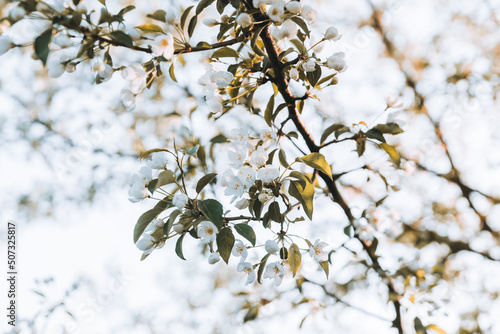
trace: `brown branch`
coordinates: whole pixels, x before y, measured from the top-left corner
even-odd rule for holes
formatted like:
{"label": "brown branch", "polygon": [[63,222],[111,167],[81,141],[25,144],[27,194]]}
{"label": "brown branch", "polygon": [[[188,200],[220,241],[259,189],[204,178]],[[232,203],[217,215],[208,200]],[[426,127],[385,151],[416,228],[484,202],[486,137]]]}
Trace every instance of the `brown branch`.
{"label": "brown branch", "polygon": [[402,74],[404,75],[407,86],[413,91],[415,99],[415,105],[418,111],[424,115],[433,126],[435,135],[443,148],[450,164],[450,171],[448,174],[452,176],[448,180],[457,184],[462,192],[463,197],[467,199],[469,205],[479,218],[480,222],[480,229],[489,232],[498,239],[500,235],[500,231],[496,231],[488,224],[486,215],[481,214],[474,204],[471,198],[471,193],[476,191],[465,185],[463,181],[460,177],[460,172],[456,167],[453,159],[449,151],[447,142],[445,139],[441,130],[439,121],[434,121],[430,115],[426,106],[426,98],[417,90],[417,82],[409,72],[403,67],[403,56],[397,52],[397,48],[387,34],[381,20],[382,12],[376,8],[370,0],[368,2],[372,9],[372,17],[371,25],[376,32],[380,35],[388,55],[396,61]]}
{"label": "brown branch", "polygon": [[[319,152],[320,146],[316,145],[313,138],[305,126],[301,119],[295,103],[296,99],[290,91],[288,80],[284,74],[283,69],[284,67],[278,56],[278,49],[270,32],[269,26],[261,31],[260,36],[274,72],[274,76],[272,82],[277,86],[280,93],[288,107],[288,118],[292,121],[305,142],[310,152]],[[372,247],[355,235],[365,250],[372,261],[373,267],[380,277],[386,281],[385,283],[388,288],[390,298],[397,296],[393,301],[396,314],[392,324],[398,330],[399,334],[403,334],[403,330],[401,320],[401,306],[399,300],[399,295],[395,289],[391,279],[382,268]],[[328,189],[332,196],[332,199],[341,206],[351,225],[352,225],[355,219],[351,212],[350,208],[341,195],[334,181],[325,174],[318,171],[320,176],[326,184]],[[265,21],[267,17],[263,13],[259,12],[253,15],[257,21]]]}

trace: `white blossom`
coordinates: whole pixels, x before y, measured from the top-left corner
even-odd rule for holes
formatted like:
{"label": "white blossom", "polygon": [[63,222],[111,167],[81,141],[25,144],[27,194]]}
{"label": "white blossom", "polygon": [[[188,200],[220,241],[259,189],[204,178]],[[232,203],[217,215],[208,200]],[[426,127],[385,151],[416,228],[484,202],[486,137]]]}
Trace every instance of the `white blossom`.
{"label": "white blossom", "polygon": [[237,239],[234,244],[232,250],[232,252],[233,256],[240,257],[241,257],[241,261],[239,262],[243,262],[246,258],[248,256],[248,252],[246,247],[245,247],[243,242],[241,240]]}
{"label": "white blossom", "polygon": [[218,21],[213,18],[206,18],[202,21],[203,23],[203,24],[209,27],[213,27],[219,24]]}
{"label": "white blossom", "polygon": [[276,241],[272,240],[267,240],[265,244],[265,250],[270,254],[277,254],[280,249],[280,248]]}
{"label": "white blossom", "polygon": [[260,166],[266,163],[268,159],[268,155],[264,148],[261,146],[260,146],[250,155],[250,159],[253,164],[257,166]]}
{"label": "white blossom", "polygon": [[275,142],[277,139],[277,133],[271,130],[264,130],[261,134],[260,136],[261,140],[265,143],[269,141],[271,142]]}
{"label": "white blossom", "polygon": [[273,4],[269,9],[267,13],[269,17],[272,21],[279,22],[282,20],[284,13],[284,6],[281,2],[279,3]]}
{"label": "white blossom", "polygon": [[152,48],[154,54],[160,56],[160,55],[167,59],[170,59],[173,55],[175,50],[174,47],[174,40],[172,35],[168,33],[167,34],[156,37]]}
{"label": "white blossom", "polygon": [[243,166],[247,156],[247,152],[242,150],[234,151],[230,150],[229,152],[228,150],[228,156],[230,161],[230,165],[235,167],[239,167]]}
{"label": "white blossom", "polygon": [[219,253],[214,252],[213,254],[212,252],[208,259],[209,264],[213,264],[212,265],[220,261],[220,257]]}
{"label": "white blossom", "polygon": [[173,205],[177,207],[177,209],[182,210],[188,202],[188,196],[182,193],[176,193],[173,197],[172,201]]}
{"label": "white blossom", "polygon": [[340,35],[337,28],[333,26],[330,26],[326,31],[324,37],[326,40],[330,40],[337,41],[342,37],[341,33]]}
{"label": "white blossom", "polygon": [[269,5],[269,0],[253,0],[253,6],[257,8],[261,8],[265,7],[268,3]]}
{"label": "white blossom", "polygon": [[215,241],[216,237],[216,234],[219,232],[217,228],[212,222],[206,221],[202,221],[198,226],[197,234],[201,239],[201,243],[207,244],[213,241]]}
{"label": "white blossom", "polygon": [[316,63],[314,59],[313,58],[309,58],[306,62],[302,63],[302,66],[306,72],[314,72],[316,67]]}
{"label": "white blossom", "polygon": [[233,142],[238,142],[245,145],[248,140],[248,131],[244,126],[243,128],[235,129],[231,130],[231,136],[233,140]]}
{"label": "white blossom", "polygon": [[309,5],[305,5],[301,10],[301,15],[309,24],[313,24],[316,19],[317,15],[316,11],[310,6]]}
{"label": "white blossom", "polygon": [[56,60],[52,61],[50,61],[47,65],[48,71],[48,75],[53,78],[57,78],[61,76],[65,71],[65,67],[64,66],[60,61]]}
{"label": "white blossom", "polygon": [[311,247],[310,245],[309,252],[310,256],[314,258],[316,261],[320,262],[327,261],[328,259],[328,253],[324,251],[324,248],[328,246],[328,244],[324,242],[320,242],[319,238]]}
{"label": "white blossom", "polygon": [[154,169],[160,169],[164,168],[167,163],[168,157],[167,153],[162,151],[160,152],[156,152],[152,153],[147,161],[148,166]]}
{"label": "white blossom", "polygon": [[301,12],[302,6],[300,2],[292,0],[288,3],[287,3],[285,7],[290,13],[294,14],[298,14]]}
{"label": "white blossom", "polygon": [[12,46],[12,42],[9,36],[5,35],[0,35],[0,55],[2,55],[6,53],[11,47]]}
{"label": "white blossom", "polygon": [[52,42],[62,48],[65,48],[73,45],[73,44],[68,36],[65,32],[59,32],[52,40]]}
{"label": "white blossom", "polygon": [[128,193],[129,197],[129,201],[133,203],[136,203],[142,200],[148,196],[147,190],[144,185],[140,183],[136,183],[130,188]]}
{"label": "white blossom", "polygon": [[252,265],[248,262],[240,262],[237,267],[237,271],[239,272],[243,272],[247,274],[248,274],[247,280],[245,284],[246,285],[250,284],[255,281],[256,275],[255,270],[254,270]]}
{"label": "white blossom", "polygon": [[273,197],[268,193],[267,192],[263,192],[258,195],[258,199],[261,203],[265,203]]}
{"label": "white blossom", "polygon": [[150,250],[154,245],[155,244],[155,240],[154,239],[151,235],[143,233],[140,239],[136,242],[136,246],[139,250],[144,251]]}
{"label": "white blossom", "polygon": [[249,205],[249,200],[244,198],[239,200],[235,203],[235,207],[241,210],[242,210],[248,207]]}
{"label": "white blossom", "polygon": [[399,108],[403,106],[403,104],[396,95],[392,94],[388,94],[385,98],[386,103],[388,108]]}
{"label": "white blossom", "polygon": [[331,69],[333,69],[340,73],[346,71],[347,67],[345,60],[344,61],[345,53],[343,52],[337,52],[339,53],[334,53],[331,57],[327,58],[327,67]]}
{"label": "white blossom", "polygon": [[131,64],[125,68],[122,72],[122,76],[125,80],[130,81],[130,92],[135,95],[143,91],[146,86],[146,81],[147,73],[141,65],[137,64]]}
{"label": "white blossom", "polygon": [[273,181],[279,177],[279,173],[278,169],[270,165],[268,165],[258,170],[257,175],[258,179],[265,183],[268,183]]}
{"label": "white blossom", "polygon": [[26,15],[26,11],[22,7],[18,6],[16,6],[10,10],[8,16],[9,14],[9,18],[13,21],[18,21],[22,19]]}
{"label": "white blossom", "polygon": [[245,13],[241,13],[236,19],[236,23],[240,25],[242,28],[246,28],[252,25],[253,21],[252,18],[249,14]]}
{"label": "white blossom", "polygon": [[254,168],[247,166],[246,166],[239,168],[237,176],[241,181],[244,186],[248,188],[254,184],[256,178],[256,174]]}
{"label": "white blossom", "polygon": [[234,78],[234,76],[231,72],[223,71],[219,71],[214,73],[211,75],[211,80],[220,88],[227,88],[231,83]]}
{"label": "white blossom", "polygon": [[129,89],[124,89],[126,88],[122,89],[120,93],[120,97],[122,101],[123,104],[127,110],[132,110],[135,106],[135,98],[134,96]]}
{"label": "white blossom", "polygon": [[107,81],[112,77],[113,73],[113,68],[108,64],[101,61],[95,61],[92,65],[92,71],[97,73],[97,75],[101,78],[103,82]]}
{"label": "white blossom", "polygon": [[174,25],[176,20],[176,16],[174,12],[171,11],[167,13],[165,17],[166,21],[166,23],[171,24],[169,25]]}
{"label": "white blossom", "polygon": [[165,225],[165,221],[163,219],[157,218],[153,220],[152,223],[156,228],[161,228]]}
{"label": "white blossom", "polygon": [[288,38],[290,39],[296,36],[297,32],[297,25],[291,20],[286,20],[279,28],[275,28],[273,31],[273,35],[276,39],[281,40]]}
{"label": "white blossom", "polygon": [[172,226],[172,230],[177,233],[180,234],[182,234],[184,231],[184,226],[181,224],[176,224]]}
{"label": "white blossom", "polygon": [[274,283],[277,287],[278,286],[280,285],[284,276],[284,268],[279,262],[275,262],[267,265],[264,272],[263,277],[266,278],[274,279]]}
{"label": "white blossom", "polygon": [[296,82],[299,78],[299,73],[297,69],[295,68],[291,68],[289,73],[290,79],[296,80]]}

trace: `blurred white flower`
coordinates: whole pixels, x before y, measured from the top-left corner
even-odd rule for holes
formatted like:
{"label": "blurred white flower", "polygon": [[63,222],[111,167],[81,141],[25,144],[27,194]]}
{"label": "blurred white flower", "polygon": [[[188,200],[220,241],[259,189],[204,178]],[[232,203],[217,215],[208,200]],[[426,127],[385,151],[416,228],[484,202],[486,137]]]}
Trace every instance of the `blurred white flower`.
{"label": "blurred white flower", "polygon": [[124,79],[130,82],[130,92],[135,95],[143,91],[146,86],[146,81],[147,73],[141,65],[137,64],[131,64],[124,69],[121,73]]}
{"label": "blurred white flower", "polygon": [[147,190],[143,184],[139,183],[135,183],[129,190],[128,194],[129,196],[129,201],[133,203],[136,203],[142,200],[148,196],[147,191]]}
{"label": "blurred white flower", "polygon": [[287,20],[280,26],[282,27],[275,28],[273,31],[273,35],[276,39],[281,40],[288,38],[290,39],[296,36],[297,32],[297,25],[291,20]]}
{"label": "blurred white flower", "polygon": [[267,142],[269,141],[273,142],[277,140],[277,133],[271,130],[265,130],[261,133],[260,137],[263,142]]}
{"label": "blurred white flower", "polygon": [[155,240],[154,239],[151,235],[143,233],[140,239],[137,241],[136,246],[139,250],[144,251],[150,250],[154,245],[155,244]]}
{"label": "blurred white flower", "polygon": [[264,148],[261,146],[260,146],[250,155],[250,159],[252,163],[256,166],[260,166],[266,163],[268,159],[268,155]]}
{"label": "blurred white flower", "polygon": [[153,47],[152,48],[154,54],[158,56],[162,56],[167,59],[170,59],[173,55],[175,50],[174,47],[174,40],[172,35],[168,33],[164,35],[161,35],[155,38]]}
{"label": "blurred white flower", "polygon": [[26,11],[21,7],[20,6],[16,6],[10,10],[8,15],[11,20],[14,21],[18,21],[22,19],[26,15]]}
{"label": "blurred white flower", "polygon": [[308,22],[306,23],[312,24],[315,22],[317,15],[316,11],[310,6],[309,5],[305,5],[301,10],[301,14],[303,18]]}
{"label": "blurred white flower", "polygon": [[280,249],[280,248],[276,241],[272,240],[267,240],[265,244],[265,250],[270,254],[277,254]]}
{"label": "blurred white flower", "polygon": [[11,48],[12,44],[11,38],[9,36],[5,35],[1,34],[3,35],[0,35],[0,55],[2,55],[6,53]]}
{"label": "blurred white flower", "polygon": [[244,198],[239,200],[235,203],[235,207],[241,210],[242,210],[248,207],[249,205],[249,200]]}
{"label": "blurred white flower", "polygon": [[297,69],[295,68],[291,68],[289,73],[290,79],[297,80],[299,79],[299,73]]}
{"label": "blurred white flower", "polygon": [[344,61],[345,53],[343,52],[336,52],[338,53],[334,53],[331,57],[327,58],[327,66],[328,68],[333,69],[340,73],[346,71],[347,67],[345,60]]}
{"label": "blurred white flower", "polygon": [[337,41],[342,37],[341,33],[340,35],[337,28],[333,26],[330,26],[326,31],[324,37],[326,40],[330,40]]}
{"label": "blurred white flower", "polygon": [[135,98],[131,91],[127,89],[122,89],[120,94],[120,98],[121,98],[123,104],[127,110],[132,110],[135,106]]}
{"label": "blurred white flower", "polygon": [[265,183],[268,183],[273,181],[279,177],[279,173],[278,169],[270,165],[268,165],[258,170],[257,175],[258,179]]}
{"label": "blurred white flower", "polygon": [[282,20],[284,13],[284,4],[280,2],[277,3],[272,5],[269,9],[267,13],[269,17],[272,21],[279,22]]}
{"label": "blurred white flower", "polygon": [[246,166],[239,168],[237,176],[241,181],[244,186],[248,188],[252,186],[254,183],[256,178],[256,174],[254,168],[247,166]]}
{"label": "blurred white flower", "polygon": [[176,224],[172,226],[172,230],[177,233],[180,234],[182,234],[184,232],[184,228],[182,224]]}
{"label": "blurred white flower", "polygon": [[302,63],[302,66],[306,72],[313,72],[315,71],[316,63],[314,59],[313,58],[309,58],[306,62]]}
{"label": "blurred white flower", "polygon": [[48,73],[49,76],[53,78],[57,78],[61,76],[65,71],[65,68],[63,64],[58,60],[52,60],[54,61],[50,61],[47,65]]}
{"label": "blurred white flower", "polygon": [[243,195],[245,188],[245,187],[242,182],[238,177],[234,176],[233,176],[226,181],[226,188],[224,194],[227,196],[234,196],[239,197]]}
{"label": "blurred white flower", "polygon": [[237,267],[237,271],[239,272],[243,272],[247,274],[248,274],[247,280],[245,284],[246,285],[250,284],[255,281],[256,275],[252,265],[248,262],[240,262]]}
{"label": "blurred white flower", "polygon": [[212,73],[211,76],[212,81],[220,88],[227,88],[231,83],[234,78],[234,76],[231,72],[223,71],[217,71],[219,72]]}
{"label": "blurred white flower", "polygon": [[207,244],[215,240],[216,239],[216,235],[218,231],[217,227],[211,222],[207,221],[203,221],[199,224],[197,234],[201,239],[201,243]]}
{"label": "blurred white flower", "polygon": [[393,94],[389,94],[385,97],[385,101],[387,105],[387,108],[399,108],[403,106],[403,103],[400,101],[399,100],[398,96],[397,96]]}
{"label": "blurred white flower", "polygon": [[258,195],[258,199],[261,203],[265,203],[273,197],[268,193],[267,192],[263,192]]}
{"label": "blurred white flower", "polygon": [[247,152],[245,151],[240,150],[238,151],[234,151],[230,150],[229,152],[228,150],[228,155],[230,162],[229,164],[234,167],[239,167],[243,166],[247,156]]}
{"label": "blurred white flower", "polygon": [[284,276],[284,268],[279,262],[275,262],[267,265],[264,272],[263,277],[266,278],[274,279],[274,282],[275,286],[279,286],[281,283]]}
{"label": "blurred white flower", "polygon": [[171,11],[167,13],[165,17],[166,21],[166,23],[171,24],[169,25],[174,25],[176,20],[176,16],[174,12]]}
{"label": "blurred white flower", "polygon": [[52,42],[62,48],[64,48],[72,46],[73,44],[70,39],[66,33],[67,32],[61,31],[63,32],[59,32],[52,40]]}
{"label": "blurred white flower", "polygon": [[150,155],[150,156],[148,160],[146,161],[149,167],[153,169],[160,169],[164,168],[167,162],[167,160],[168,156],[166,152],[155,152]]}
{"label": "blurred white flower", "polygon": [[294,14],[298,14],[301,12],[302,6],[300,2],[292,0],[288,3],[287,3],[285,7],[290,13]]}
{"label": "blurred white flower", "polygon": [[172,201],[173,205],[177,207],[177,209],[182,210],[188,202],[188,196],[182,193],[176,193],[173,197]]}
{"label": "blurred white flower", "polygon": [[248,252],[247,249],[242,241],[237,239],[234,244],[232,250],[232,252],[233,256],[240,257],[241,257],[240,263],[241,262],[243,262],[246,258],[248,256]]}
{"label": "blurred white flower", "polygon": [[233,140],[233,142],[237,142],[246,144],[246,143],[248,140],[248,130],[245,128],[237,128],[239,129],[235,129],[231,130],[231,136]]}
{"label": "blurred white flower", "polygon": [[262,8],[266,6],[269,2],[269,0],[253,0],[253,6],[257,8]]}
{"label": "blurred white flower", "polygon": [[252,25],[253,21],[252,18],[249,14],[245,13],[241,13],[236,19],[236,23],[240,25],[242,28],[246,28]]}
{"label": "blurred white flower", "polygon": [[212,252],[208,259],[209,264],[213,264],[212,265],[220,261],[220,257],[219,253],[214,252],[213,254]]}
{"label": "blurred white flower", "polygon": [[310,245],[309,252],[310,256],[314,258],[316,261],[320,262],[327,261],[328,259],[328,253],[324,251],[324,248],[328,246],[328,244],[324,242],[320,242],[319,238],[311,247]]}

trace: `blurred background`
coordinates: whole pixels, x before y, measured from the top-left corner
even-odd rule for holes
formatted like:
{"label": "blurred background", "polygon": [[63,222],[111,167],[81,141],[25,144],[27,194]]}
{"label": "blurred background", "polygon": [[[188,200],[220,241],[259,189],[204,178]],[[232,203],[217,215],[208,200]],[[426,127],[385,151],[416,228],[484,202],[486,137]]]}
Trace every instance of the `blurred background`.
{"label": "blurred background", "polygon": [[[173,139],[181,146],[197,143],[220,150],[209,140],[220,133],[228,137],[231,129],[241,123],[254,124],[256,130],[264,124],[260,116],[232,112],[216,121],[207,117],[209,113],[198,82],[205,55],[190,53],[176,69],[177,84],[165,75],[135,99],[133,107],[123,105],[121,91],[130,85],[116,72],[109,81],[95,85],[91,62],[57,78],[50,78],[50,61],[79,49],[69,48],[50,54],[48,70],[32,58],[32,46],[14,48],[0,57],[0,216],[3,226],[10,220],[18,223],[19,297],[18,328],[5,328],[5,333],[170,333],[397,333],[390,325],[395,313],[387,301],[387,291],[356,244],[350,245],[342,231],[347,222],[340,208],[330,206],[328,198],[318,198],[314,221],[300,228],[320,237],[337,250],[328,281],[316,267],[304,264],[303,275],[318,284],[300,284],[288,274],[279,289],[269,282],[244,287],[244,277],[235,271],[236,263],[209,265],[197,246],[185,247],[186,262],[176,257],[170,243],[143,261],[131,238],[137,217],[152,206],[150,202],[133,204],[128,201],[128,178],[141,167],[138,157],[143,150],[172,145]],[[500,333],[500,301],[500,137],[496,128],[500,125],[500,0],[307,1],[319,14],[311,28],[313,40],[320,40],[326,28],[334,24],[343,35],[340,41],[328,44],[316,53],[325,58],[337,51],[345,51],[348,70],[340,75],[338,84],[316,93],[321,101],[312,102],[303,116],[314,135],[334,122],[375,124],[390,117],[399,119],[405,132],[391,139],[403,158],[402,169],[396,170],[386,157],[372,150],[359,159],[350,142],[324,150],[336,173],[354,170],[339,179],[341,190],[357,215],[366,209],[372,210],[370,223],[383,238],[379,238],[379,259],[393,277],[402,302],[405,333],[416,333],[415,316],[428,328],[428,333]],[[117,12],[128,4],[137,7],[125,17],[129,28],[146,21],[146,14],[160,8],[179,15],[181,6],[188,7],[187,1],[107,1],[109,12]],[[27,44],[47,28],[39,19],[14,24],[1,20],[0,31],[17,44]],[[116,66],[148,61],[146,56],[121,48],[111,49]],[[395,94],[403,104],[398,115],[384,112],[387,94]],[[201,26],[192,39],[211,41],[211,28]],[[0,1],[0,17],[8,17],[16,2]],[[6,228],[1,228],[1,254],[6,251]],[[255,95],[255,104],[266,104],[269,94]],[[243,322],[249,311],[259,309],[257,319]],[[383,206],[369,208],[370,202],[381,198],[386,195]],[[103,6],[97,1],[83,1],[89,10]],[[215,8],[209,8],[202,16],[219,18]]]}

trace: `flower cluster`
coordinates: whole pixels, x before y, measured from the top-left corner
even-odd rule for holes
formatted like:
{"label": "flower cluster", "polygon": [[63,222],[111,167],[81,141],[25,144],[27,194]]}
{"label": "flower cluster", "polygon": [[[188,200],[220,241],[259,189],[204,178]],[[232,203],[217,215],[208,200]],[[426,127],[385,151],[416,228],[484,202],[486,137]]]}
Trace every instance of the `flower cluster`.
{"label": "flower cluster", "polygon": [[[232,140],[228,154],[230,167],[224,172],[220,181],[221,186],[225,187],[225,195],[233,197],[232,201],[243,196],[258,179],[265,184],[269,183],[279,178],[279,170],[271,165],[266,165],[269,157],[266,149],[272,147],[276,143],[277,137],[276,133],[267,129],[261,133],[260,138],[250,138],[246,128],[232,129]],[[270,191],[264,190],[259,196],[259,200],[264,203],[271,197]],[[244,208],[244,203],[248,201],[243,199],[236,204],[241,208]],[[251,142],[258,141],[259,145],[256,148]]]}
{"label": "flower cluster", "polygon": [[206,73],[198,79],[198,83],[204,87],[203,92],[206,99],[207,104],[209,108],[214,114],[218,114],[222,113],[223,109],[222,101],[223,101],[222,97],[220,93],[220,89],[225,89],[229,87],[234,78],[233,74],[229,72],[225,71],[215,71],[211,64],[205,64]]}
{"label": "flower cluster", "polygon": [[164,152],[157,152],[150,155],[150,157],[146,160],[146,165],[142,166],[137,173],[133,174],[129,181],[130,190],[129,188],[129,200],[133,203],[138,202],[150,196],[146,187],[148,183],[152,180],[153,173],[153,169],[161,169],[165,168],[167,161],[167,154]]}

